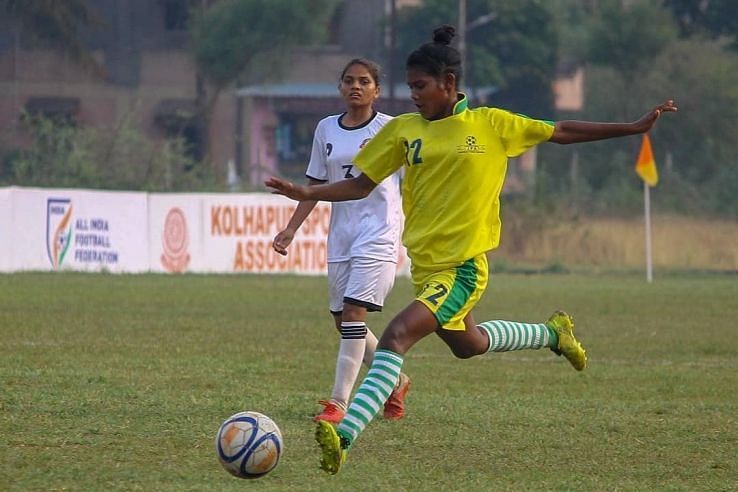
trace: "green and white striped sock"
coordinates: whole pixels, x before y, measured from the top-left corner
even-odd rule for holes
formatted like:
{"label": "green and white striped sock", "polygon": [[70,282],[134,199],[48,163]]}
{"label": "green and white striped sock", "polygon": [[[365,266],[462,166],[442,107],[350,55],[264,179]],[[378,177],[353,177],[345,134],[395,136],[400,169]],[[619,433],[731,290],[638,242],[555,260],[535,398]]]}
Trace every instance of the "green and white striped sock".
{"label": "green and white striped sock", "polygon": [[403,363],[403,356],[388,350],[381,349],[376,351],[372,364],[365,378],[356,393],[343,419],[337,429],[337,433],[350,444],[355,440],[382,408],[397,383]]}
{"label": "green and white striped sock", "polygon": [[556,332],[542,323],[533,324],[499,320],[494,320],[480,323],[479,328],[487,332],[490,342],[488,352],[502,352],[526,349],[539,349],[545,347],[556,347],[558,342],[558,337]]}

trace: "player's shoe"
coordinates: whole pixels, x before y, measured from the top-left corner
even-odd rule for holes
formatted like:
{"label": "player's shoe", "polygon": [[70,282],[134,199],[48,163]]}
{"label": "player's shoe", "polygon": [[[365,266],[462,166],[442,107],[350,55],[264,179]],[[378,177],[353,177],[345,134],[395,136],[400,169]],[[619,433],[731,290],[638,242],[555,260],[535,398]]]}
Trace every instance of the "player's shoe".
{"label": "player's shoe", "polygon": [[313,420],[316,422],[321,421],[325,421],[330,423],[337,424],[342,420],[345,414],[345,411],[337,405],[337,404],[330,400],[320,400],[319,403],[325,407],[322,412],[314,417]]}
{"label": "player's shoe", "polygon": [[400,373],[399,383],[391,393],[384,405],[383,417],[388,420],[399,420],[405,415],[405,409],[404,400],[409,390],[411,379],[403,373]]}
{"label": "player's shoe", "polygon": [[586,351],[574,336],[574,327],[573,318],[569,315],[562,311],[555,311],[545,324],[556,332],[558,337],[558,343],[556,348],[550,348],[555,354],[565,356],[576,370],[581,371],[587,367],[587,360]]}
{"label": "player's shoe", "polygon": [[346,459],[347,453],[346,447],[342,446],[341,439],[333,425],[325,421],[318,421],[315,438],[321,449],[320,468],[331,475],[337,474]]}

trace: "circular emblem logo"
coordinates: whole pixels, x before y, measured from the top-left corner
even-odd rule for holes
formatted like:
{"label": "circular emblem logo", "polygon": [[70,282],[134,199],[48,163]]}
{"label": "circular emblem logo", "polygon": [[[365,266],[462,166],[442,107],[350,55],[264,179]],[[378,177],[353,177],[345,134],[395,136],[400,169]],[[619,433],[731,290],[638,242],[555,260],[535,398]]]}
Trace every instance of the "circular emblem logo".
{"label": "circular emblem logo", "polygon": [[182,210],[177,207],[173,207],[168,213],[165,219],[162,237],[162,245],[164,251],[161,258],[162,264],[169,272],[182,272],[187,266],[190,260],[190,256],[187,250],[189,242],[189,236],[187,226],[186,218]]}

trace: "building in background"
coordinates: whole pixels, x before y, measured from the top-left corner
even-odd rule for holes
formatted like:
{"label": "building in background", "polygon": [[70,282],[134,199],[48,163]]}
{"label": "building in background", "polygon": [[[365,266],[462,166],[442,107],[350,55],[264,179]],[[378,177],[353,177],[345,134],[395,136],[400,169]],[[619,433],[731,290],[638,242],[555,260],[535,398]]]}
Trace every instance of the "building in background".
{"label": "building in background", "polygon": [[[312,84],[336,85],[338,72],[348,59],[358,55],[380,60],[384,46],[383,19],[391,0],[345,0],[337,9],[329,29],[327,46],[296,51],[285,80],[299,82],[294,85],[286,84],[282,89],[295,87],[295,92],[282,99],[275,112],[260,124],[241,118],[260,118],[260,109],[243,112],[244,96],[236,94],[236,88],[225,91],[218,100],[209,129],[209,140],[196,117],[197,71],[187,47],[189,39],[187,29],[190,0],[88,0],[88,6],[102,19],[102,26],[92,26],[80,32],[82,43],[102,68],[99,73],[85,68],[73,59],[36,43],[8,18],[0,18],[0,128],[4,129],[12,146],[24,146],[29,140],[20,121],[24,112],[59,118],[74,124],[114,129],[124,119],[129,119],[148,136],[157,139],[178,135],[186,140],[194,157],[202,158],[204,141],[210,141],[209,155],[218,176],[224,179],[230,162],[237,172],[259,167],[263,156],[280,156],[291,162],[301,153],[303,129],[314,125],[321,116],[341,108],[337,90],[329,95],[304,89]],[[394,0],[398,5],[413,4],[412,0]],[[219,0],[202,0],[204,7]]]}
{"label": "building in background", "polygon": [[[188,0],[89,0],[90,7],[103,23],[84,29],[80,34],[82,43],[92,54],[101,69],[98,73],[55,50],[42,48],[7,18],[0,20],[0,127],[15,129],[15,141],[22,145],[26,137],[19,123],[23,112],[61,118],[78,125],[88,125],[103,128],[115,128],[123,119],[129,119],[148,136],[159,139],[179,134],[187,141],[194,157],[202,158],[202,130],[195,120],[194,103],[197,87],[195,66],[187,50],[188,36],[186,29],[188,14]],[[225,99],[218,104],[210,131],[218,136],[210,152],[215,163],[222,162],[232,156],[234,109]]]}
{"label": "building in background", "polygon": [[[295,50],[280,81],[267,84],[228,88],[219,98],[207,131],[197,118],[195,102],[198,90],[198,74],[188,48],[189,36],[187,30],[190,0],[88,0],[89,5],[101,18],[104,25],[85,29],[81,34],[82,41],[102,69],[99,73],[83,68],[79,63],[55,50],[40,48],[6,18],[0,20],[0,128],[11,135],[11,145],[22,146],[29,142],[20,120],[24,112],[60,118],[75,124],[114,129],[125,119],[129,119],[148,136],[157,140],[179,135],[187,141],[193,157],[202,158],[205,141],[211,142],[207,153],[221,182],[229,180],[235,189],[261,185],[264,175],[272,173],[293,177],[302,177],[309,156],[315,124],[326,115],[340,112],[345,108],[337,89],[339,75],[347,61],[355,57],[368,57],[387,67],[391,39],[386,19],[392,11],[418,4],[422,0],[343,0],[335,11],[327,36],[328,42],[322,46]],[[378,109],[391,114],[414,110],[402,74],[385,74]],[[569,107],[578,100],[581,106],[581,72],[574,71],[570,83],[556,83],[556,100]],[[511,171],[510,189],[525,189],[524,180]],[[524,157],[522,166],[528,174],[535,168],[535,158],[527,164]],[[219,0],[201,0],[204,7]]]}

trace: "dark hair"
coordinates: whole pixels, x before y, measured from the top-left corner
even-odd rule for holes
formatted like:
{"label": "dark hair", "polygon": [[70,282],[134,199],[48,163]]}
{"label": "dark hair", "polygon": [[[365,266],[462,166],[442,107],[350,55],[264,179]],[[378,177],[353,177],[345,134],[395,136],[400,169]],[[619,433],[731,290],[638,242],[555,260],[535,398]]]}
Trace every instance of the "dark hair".
{"label": "dark hair", "polygon": [[450,46],[451,41],[455,35],[455,29],[452,25],[445,24],[435,29],[433,33],[433,42],[424,44],[410,54],[407,59],[406,68],[417,68],[432,76],[439,77],[447,73],[451,73],[455,75],[457,84],[459,84],[462,76],[461,55],[457,49]]}
{"label": "dark hair", "polygon": [[380,74],[381,70],[378,64],[370,60],[363,58],[354,58],[347,63],[344,68],[342,72],[339,80],[342,80],[349,68],[356,64],[361,65],[365,67],[369,73],[376,85],[379,86],[380,84]]}

